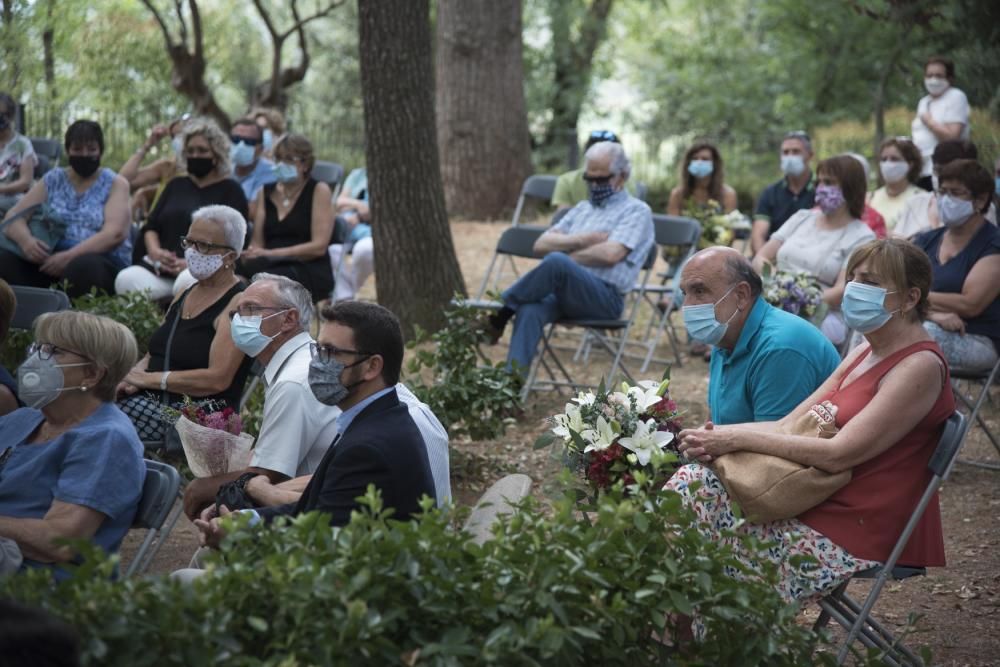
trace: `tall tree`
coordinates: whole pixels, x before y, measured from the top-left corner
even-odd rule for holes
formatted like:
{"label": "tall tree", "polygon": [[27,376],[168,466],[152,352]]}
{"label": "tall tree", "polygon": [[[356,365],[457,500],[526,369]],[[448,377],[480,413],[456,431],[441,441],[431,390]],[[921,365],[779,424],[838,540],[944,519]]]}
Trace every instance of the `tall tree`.
{"label": "tall tree", "polygon": [[480,219],[497,218],[512,207],[517,198],[522,181],[531,173],[530,139],[528,131],[523,81],[521,0],[439,0],[437,7],[436,74],[437,133],[442,161],[441,167],[446,201],[451,214]]}
{"label": "tall tree", "polygon": [[[214,117],[224,128],[230,125],[229,116],[220,105],[206,79],[207,65],[202,15],[197,0],[174,0],[172,18],[169,11],[159,11],[156,0],[142,0],[160,27],[173,68],[172,84],[175,89],[190,99],[198,113]],[[305,25],[327,15],[345,0],[328,0],[317,6],[314,12],[302,16],[298,0],[289,0],[288,4],[293,24],[285,30],[278,28],[276,18],[263,0],[253,0],[253,4],[265,26],[272,42],[271,75],[253,89],[252,103],[284,109],[288,101],[286,92],[289,87],[303,80],[309,67],[310,59]],[[298,38],[299,62],[293,67],[283,67],[283,46],[293,34]]]}
{"label": "tall tree", "polygon": [[359,45],[362,91],[365,120],[366,157],[371,196],[378,299],[399,316],[406,335],[412,335],[414,324],[433,331],[443,324],[443,309],[456,290],[465,292],[447,217],[435,134],[432,44],[429,17],[429,0],[359,0]]}
{"label": "tall tree", "polygon": [[549,104],[552,116],[539,147],[544,160],[555,165],[575,162],[577,155],[578,122],[586,95],[590,88],[594,57],[607,33],[608,20],[614,0],[549,0],[549,21],[554,69]]}

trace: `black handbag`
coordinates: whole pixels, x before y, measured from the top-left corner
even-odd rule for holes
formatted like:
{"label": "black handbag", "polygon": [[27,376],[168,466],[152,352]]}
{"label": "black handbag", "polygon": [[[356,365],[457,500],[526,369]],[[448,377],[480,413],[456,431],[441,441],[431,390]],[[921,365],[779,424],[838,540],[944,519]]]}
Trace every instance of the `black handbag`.
{"label": "black handbag", "polygon": [[257,473],[249,472],[241,475],[236,480],[223,484],[219,489],[216,496],[216,510],[221,514],[221,506],[225,505],[229,510],[234,511],[245,509],[252,509],[257,506],[246,491],[245,487],[249,480],[257,476]]}

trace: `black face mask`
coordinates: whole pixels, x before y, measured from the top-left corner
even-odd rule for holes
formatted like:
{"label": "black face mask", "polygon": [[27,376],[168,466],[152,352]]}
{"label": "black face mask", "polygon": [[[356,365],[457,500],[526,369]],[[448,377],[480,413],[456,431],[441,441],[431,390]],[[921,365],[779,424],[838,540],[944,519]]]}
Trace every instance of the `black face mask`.
{"label": "black face mask", "polygon": [[208,157],[191,157],[187,159],[187,169],[188,173],[197,178],[203,178],[209,174],[215,167],[215,162],[214,158]]}
{"label": "black face mask", "polygon": [[68,161],[71,168],[82,178],[88,178],[96,172],[100,165],[100,156],[69,155]]}

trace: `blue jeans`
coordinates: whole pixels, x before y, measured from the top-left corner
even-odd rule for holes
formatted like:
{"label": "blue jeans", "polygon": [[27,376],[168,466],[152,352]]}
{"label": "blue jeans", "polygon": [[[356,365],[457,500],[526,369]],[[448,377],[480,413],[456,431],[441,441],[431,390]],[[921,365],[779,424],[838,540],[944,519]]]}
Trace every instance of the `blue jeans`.
{"label": "blue jeans", "polygon": [[501,295],[505,305],[516,311],[513,333],[508,354],[508,367],[512,368],[515,361],[521,374],[526,376],[546,325],[561,318],[580,319],[613,319],[619,317],[624,307],[624,298],[614,286],[596,277],[561,251],[545,255],[540,265],[522,277]]}

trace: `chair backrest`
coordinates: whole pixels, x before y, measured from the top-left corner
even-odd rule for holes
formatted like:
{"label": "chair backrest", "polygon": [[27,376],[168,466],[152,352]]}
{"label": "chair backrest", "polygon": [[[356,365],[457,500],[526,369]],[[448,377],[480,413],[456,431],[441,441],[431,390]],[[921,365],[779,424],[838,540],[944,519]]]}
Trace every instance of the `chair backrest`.
{"label": "chair backrest", "polygon": [[146,475],[139,507],[133,522],[133,527],[149,529],[160,529],[166,520],[178,495],[181,479],[177,470],[170,465],[157,461],[146,459]]}
{"label": "chair backrest", "polygon": [[700,239],[701,231],[700,223],[695,219],[683,216],[676,216],[661,214],[653,214],[654,232],[656,244],[662,246],[683,246],[687,247],[696,246]]}
{"label": "chair backrest", "polygon": [[541,235],[545,232],[545,228],[523,226],[509,228],[504,231],[497,243],[496,253],[528,258],[537,258],[533,250],[534,244]]}
{"label": "chair backrest", "polygon": [[645,183],[641,182],[635,182],[635,197],[640,200],[646,202],[647,200],[649,188]]}
{"label": "chair backrest", "polygon": [[522,185],[521,190],[512,219],[512,226],[515,227],[519,225],[520,217],[526,201],[531,200],[540,203],[548,204],[551,200],[556,185],[557,177],[553,175],[545,175],[537,174],[528,177]]}
{"label": "chair backrest", "polygon": [[51,289],[12,285],[11,287],[17,300],[17,307],[11,324],[12,328],[30,330],[34,321],[41,314],[66,310],[71,307],[70,301],[66,293],[58,290]]}
{"label": "chair backrest", "polygon": [[956,459],[964,437],[966,426],[966,417],[960,412],[956,411],[946,422],[937,446],[928,463],[928,467],[931,472],[942,479],[946,479]]}
{"label": "chair backrest", "polygon": [[344,176],[344,167],[337,163],[322,161],[316,161],[311,172],[311,177],[316,180],[327,184],[336,196],[339,185],[342,183]]}
{"label": "chair backrest", "polygon": [[464,526],[465,530],[472,534],[471,540],[480,545],[492,537],[492,527],[500,516],[512,514],[514,510],[513,506],[529,494],[532,484],[532,479],[525,474],[511,474],[500,479],[489,488],[478,501]]}
{"label": "chair backrest", "polygon": [[59,141],[52,139],[32,137],[30,139],[34,150],[37,155],[46,157],[50,167],[57,166],[62,153],[62,146]]}

